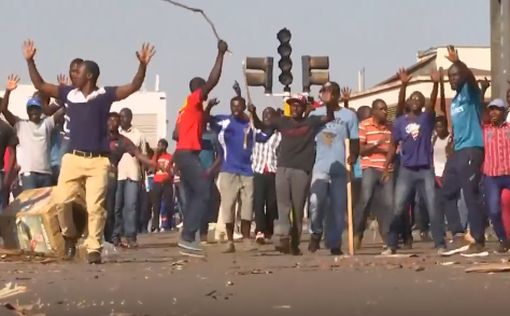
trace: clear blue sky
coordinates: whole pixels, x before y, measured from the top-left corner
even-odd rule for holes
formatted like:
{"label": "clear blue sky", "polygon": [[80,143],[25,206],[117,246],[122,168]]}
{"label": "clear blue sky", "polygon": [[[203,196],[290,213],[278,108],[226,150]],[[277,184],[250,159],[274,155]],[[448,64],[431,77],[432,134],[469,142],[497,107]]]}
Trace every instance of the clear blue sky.
{"label": "clear blue sky", "polygon": [[[225,58],[224,73],[218,86],[211,95],[223,100],[217,112],[228,111],[228,101],[233,94],[231,87],[235,78],[242,83],[241,62],[245,56],[275,56],[274,92],[282,91],[278,81],[276,32],[284,26],[292,31],[294,71],[293,92],[301,88],[300,55],[330,55],[331,78],[343,85],[356,86],[358,70],[365,66],[367,87],[394,73],[398,67],[413,64],[418,50],[450,43],[458,45],[488,45],[490,41],[489,0],[387,0],[319,0],[309,1],[287,0],[180,0],[187,4],[203,8],[215,23],[219,33],[229,44],[234,55]],[[200,16],[157,0],[3,0],[0,3],[3,24],[0,78],[5,78],[12,72],[20,74],[24,84],[29,82],[28,73],[21,54],[21,42],[28,37],[34,39],[38,49],[36,59],[44,78],[49,81],[55,81],[56,75],[67,71],[68,64],[73,57],[97,60],[101,68],[101,84],[108,85],[128,82],[136,70],[137,62],[134,52],[145,40],[155,44],[157,53],[149,69],[146,85],[153,89],[155,74],[161,77],[161,89],[168,94],[168,108],[175,114],[187,95],[189,78],[198,75],[207,77],[216,54],[216,41],[208,25]],[[262,88],[251,88],[255,103],[261,108],[266,105],[280,105],[281,101],[263,96]]]}

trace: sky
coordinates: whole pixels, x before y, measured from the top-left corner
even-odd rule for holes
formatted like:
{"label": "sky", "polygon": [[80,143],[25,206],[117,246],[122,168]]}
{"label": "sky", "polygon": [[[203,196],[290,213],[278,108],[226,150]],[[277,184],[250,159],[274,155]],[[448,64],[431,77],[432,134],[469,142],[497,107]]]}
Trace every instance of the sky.
{"label": "sky", "polygon": [[[221,103],[214,113],[227,113],[234,80],[243,81],[241,64],[246,56],[258,57],[273,56],[275,60],[273,93],[280,91],[276,32],[286,26],[292,33],[292,59],[294,63],[292,92],[301,92],[301,55],[330,55],[330,78],[344,86],[357,87],[357,72],[364,67],[366,72],[366,88],[394,74],[398,67],[415,63],[417,51],[440,45],[490,45],[489,0],[463,0],[461,7],[458,0],[316,0],[312,1],[282,0],[178,0],[189,5],[202,8],[214,23],[221,37],[228,42],[232,54],[225,57],[223,74],[219,84],[210,96],[219,98]],[[209,26],[201,16],[159,0],[1,0],[0,5],[3,26],[0,71],[0,80],[12,73],[20,74],[22,83],[29,83],[28,72],[20,50],[23,39],[32,38],[37,46],[36,62],[44,78],[54,83],[58,74],[67,72],[69,62],[76,57],[95,60],[101,67],[100,85],[115,85],[129,82],[137,69],[136,50],[145,42],[154,43],[157,51],[148,71],[145,85],[148,91],[154,89],[155,75],[160,75],[160,90],[167,92],[167,105],[173,119],[189,91],[188,84],[191,77],[200,76],[207,78],[217,53],[217,42]],[[250,90],[255,104],[260,108],[270,105],[281,106],[281,98],[264,96],[262,87],[255,87]]]}

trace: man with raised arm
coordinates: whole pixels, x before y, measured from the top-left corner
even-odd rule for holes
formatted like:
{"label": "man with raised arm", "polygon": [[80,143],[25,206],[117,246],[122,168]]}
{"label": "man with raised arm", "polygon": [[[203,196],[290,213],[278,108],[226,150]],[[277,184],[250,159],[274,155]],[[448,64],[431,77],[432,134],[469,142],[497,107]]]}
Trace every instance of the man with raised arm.
{"label": "man with raised arm", "polygon": [[174,161],[180,172],[180,179],[184,186],[187,193],[188,200],[186,206],[183,228],[178,246],[182,249],[181,253],[185,255],[202,257],[204,254],[199,242],[195,238],[196,233],[200,228],[203,218],[207,209],[207,203],[210,190],[208,181],[203,181],[207,178],[207,173],[200,163],[199,154],[201,150],[201,143],[204,124],[204,114],[203,101],[207,99],[210,92],[218,83],[221,75],[224,56],[228,48],[227,43],[220,40],[218,43],[218,52],[215,63],[207,81],[202,78],[198,77],[193,78],[189,84],[191,93],[187,98],[184,105],[180,110],[177,118],[175,138],[177,141],[176,150],[174,156]]}
{"label": "man with raised arm", "polygon": [[[126,98],[140,89],[145,77],[147,66],[155,52],[154,47],[149,44],[144,44],[136,54],[139,61],[138,70],[131,83],[122,86],[98,88],[97,83],[100,72],[99,67],[94,61],[87,60],[81,63],[75,86],[56,85],[45,82],[36,67],[34,59],[36,51],[33,41],[29,40],[24,42],[23,53],[28,65],[31,80],[36,89],[51,97],[56,98],[67,104],[67,113],[70,119],[70,152],[64,155],[57,187],[54,193],[54,200],[57,204],[60,212],[64,212],[64,205],[75,197],[79,192],[81,187],[85,186],[85,194],[88,216],[88,234],[85,243],[88,262],[92,264],[101,263],[102,238],[106,219],[106,212],[104,208],[110,162],[108,158],[109,150],[107,121],[112,103]],[[75,252],[76,241],[79,236],[63,222],[61,227],[65,242],[65,251],[67,255],[72,257]]]}

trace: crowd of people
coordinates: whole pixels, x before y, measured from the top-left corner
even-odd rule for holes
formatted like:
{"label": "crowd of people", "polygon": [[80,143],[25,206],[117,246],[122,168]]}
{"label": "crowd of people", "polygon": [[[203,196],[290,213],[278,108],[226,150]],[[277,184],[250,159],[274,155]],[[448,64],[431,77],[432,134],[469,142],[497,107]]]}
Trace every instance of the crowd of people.
{"label": "crowd of people", "polygon": [[[323,243],[333,256],[342,254],[342,238],[346,221],[349,181],[353,186],[355,248],[360,249],[368,218],[376,218],[384,247],[383,254],[392,255],[402,248],[412,248],[414,227],[426,241],[430,233],[438,255],[486,256],[485,229],[491,224],[499,241],[496,251],[502,254],[510,250],[510,212],[502,212],[507,206],[504,189],[510,189],[510,127],[506,124],[507,101],[496,99],[486,104],[483,99],[490,82],[478,82],[452,46],[448,48],[448,58],[452,63],[447,73],[451,87],[456,93],[447,112],[444,91],[444,71],[440,69],[431,73],[432,89],[429,99],[417,90],[406,97],[406,89],[411,77],[402,69],[396,74],[401,84],[395,119],[388,118],[388,105],[380,98],[355,110],[349,108],[350,90],[330,80],[320,88],[319,102],[298,93],[286,99],[289,113],[268,106],[259,118],[255,105],[247,103],[237,86],[230,102],[230,113],[211,114],[219,101],[208,97],[221,78],[224,55],[229,49],[225,41],[219,41],[217,57],[208,79],[196,77],[189,82],[190,93],[179,111],[172,140],[176,142],[174,154],[168,153],[169,140],[160,139],[156,148],[150,148],[143,134],[132,123],[133,115],[129,108],[110,113],[111,105],[139,90],[144,80],[146,68],[155,52],[153,45],[144,44],[138,53],[139,67],[131,83],[113,87],[98,87],[99,67],[95,62],[78,58],[70,63],[69,78],[59,76],[57,85],[46,83],[37,70],[34,60],[36,50],[32,41],[25,41],[23,50],[32,83],[37,91],[26,104],[28,119],[22,119],[9,112],[9,97],[20,79],[14,75],[9,76],[0,108],[5,119],[0,121],[0,154],[5,154],[2,177],[2,204],[7,205],[11,191],[14,196],[25,190],[55,185],[52,196],[59,209],[59,218],[67,258],[74,258],[80,233],[65,205],[81,194],[86,201],[88,217],[85,245],[90,263],[100,263],[103,241],[127,248],[137,248],[137,233],[166,231],[175,227],[174,214],[178,209],[183,223],[178,244],[183,255],[202,257],[208,238],[209,223],[216,222],[216,231],[224,231],[227,241],[224,253],[256,250],[259,244],[274,243],[275,249],[286,254],[299,255],[304,215],[308,212],[310,237],[308,252],[315,253]],[[235,243],[237,221],[242,242]]]}

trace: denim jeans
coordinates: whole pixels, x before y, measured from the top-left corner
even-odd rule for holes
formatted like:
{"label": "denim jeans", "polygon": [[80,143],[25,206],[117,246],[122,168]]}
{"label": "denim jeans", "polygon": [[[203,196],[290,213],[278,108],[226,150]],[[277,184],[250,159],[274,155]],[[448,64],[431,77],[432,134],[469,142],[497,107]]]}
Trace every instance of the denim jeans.
{"label": "denim jeans", "polygon": [[[154,182],[151,193],[152,209],[152,221],[151,228],[152,230],[160,228],[168,229],[169,223],[169,217],[173,215],[173,211],[171,211],[173,198],[173,183],[169,182],[162,183],[158,182]],[[161,218],[161,228],[160,225],[160,216]]]}
{"label": "denim jeans", "polygon": [[312,178],[310,192],[310,210],[311,222],[310,227],[311,233],[317,236],[322,236],[325,227],[325,246],[329,249],[341,248],[342,242],[342,235],[345,224],[345,217],[347,202],[346,190],[347,178],[346,174],[333,176],[327,174],[317,173],[313,173]]}
{"label": "denim jeans", "polygon": [[22,185],[22,189],[25,190],[40,188],[45,187],[49,187],[53,185],[53,179],[51,174],[45,174],[33,172],[29,172],[31,173],[25,173],[21,175]]}
{"label": "denim jeans", "polygon": [[360,198],[355,210],[354,219],[355,226],[354,233],[358,236],[363,236],[367,219],[371,204],[373,204],[375,190],[378,186],[382,191],[377,202],[383,203],[378,207],[373,207],[376,216],[380,227],[381,238],[386,242],[387,235],[389,231],[389,226],[392,218],[393,212],[394,182],[393,175],[390,173],[390,178],[385,183],[381,180],[383,172],[375,168],[367,168],[362,171],[361,189]]}
{"label": "denim jeans", "polygon": [[501,194],[504,189],[510,189],[510,176],[485,176],[484,179],[484,184],[483,182],[489,213],[489,215],[493,225],[494,230],[497,236],[500,241],[506,241],[506,232],[502,222],[501,203]]}
{"label": "denim jeans", "polygon": [[[108,183],[106,199],[106,206],[107,214],[105,228],[104,233],[105,241],[112,243],[114,241],[113,236],[115,225],[117,221],[122,222],[122,218],[121,213],[118,219],[115,210],[116,195],[117,187],[117,174],[113,172],[109,172]],[[120,239],[120,234],[116,237]]]}
{"label": "denim jeans", "polygon": [[475,241],[483,244],[485,241],[485,224],[486,215],[481,205],[480,194],[481,166],[482,167],[484,153],[482,148],[472,147],[474,148],[467,148],[456,151],[448,158],[443,175],[443,188],[441,196],[446,212],[450,212],[451,218],[447,219],[453,222],[452,224],[458,227],[462,227],[459,212],[451,212],[451,210],[456,210],[460,191],[463,190],[466,205],[468,210],[468,220],[471,234]]}
{"label": "denim jeans", "polygon": [[129,240],[136,241],[137,231],[137,212],[136,212],[140,186],[138,181],[134,181],[127,179],[129,180],[121,180],[117,182],[117,186],[115,206],[115,227],[112,239],[118,239],[122,236]]}
{"label": "denim jeans", "polygon": [[388,236],[388,246],[392,249],[396,249],[398,244],[398,234],[402,229],[402,215],[407,209],[409,200],[412,195],[413,189],[416,189],[418,193],[424,198],[426,207],[430,217],[432,237],[434,241],[435,247],[445,247],[445,231],[443,214],[435,208],[435,176],[432,168],[428,169],[419,169],[417,170],[404,167],[400,167],[399,173],[395,189],[395,212],[390,227],[390,232]]}
{"label": "denim jeans", "polygon": [[205,216],[207,211],[207,204],[209,200],[210,188],[210,183],[207,179],[206,173],[199,160],[198,152],[182,150],[177,150],[174,155],[174,161],[180,172],[181,183],[183,184],[186,197],[183,226],[181,237],[184,241],[193,242]]}

